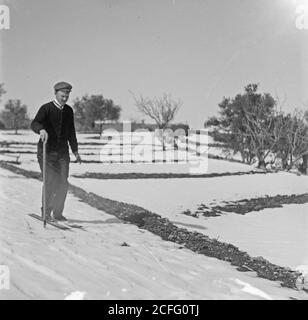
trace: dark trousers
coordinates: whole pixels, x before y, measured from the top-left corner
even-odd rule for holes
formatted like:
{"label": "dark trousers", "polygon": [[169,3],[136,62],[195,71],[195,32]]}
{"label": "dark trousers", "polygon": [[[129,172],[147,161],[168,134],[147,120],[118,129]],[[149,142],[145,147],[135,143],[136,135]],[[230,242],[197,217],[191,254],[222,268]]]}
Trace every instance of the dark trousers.
{"label": "dark trousers", "polygon": [[[54,218],[58,218],[62,216],[65,200],[67,195],[68,185],[69,164],[70,160],[68,155],[62,155],[57,152],[47,152],[46,156],[46,215],[47,217],[51,215],[52,211]],[[42,153],[38,153],[38,160],[42,174],[43,176],[43,158]],[[42,198],[42,207],[41,209],[43,213],[43,195]]]}

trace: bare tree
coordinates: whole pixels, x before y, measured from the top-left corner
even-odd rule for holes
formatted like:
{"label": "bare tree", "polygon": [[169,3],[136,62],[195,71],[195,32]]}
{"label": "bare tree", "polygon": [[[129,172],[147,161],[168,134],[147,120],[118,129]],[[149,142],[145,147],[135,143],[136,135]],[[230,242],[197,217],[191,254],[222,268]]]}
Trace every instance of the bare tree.
{"label": "bare tree", "polygon": [[[140,112],[144,114],[154,120],[160,130],[164,131],[173,119],[180,108],[182,104],[181,100],[176,101],[172,99],[170,94],[165,93],[160,97],[151,98],[141,96],[138,98],[131,92],[132,95],[135,101],[136,106]],[[163,132],[162,133],[162,140],[163,148],[165,151],[165,146]]]}
{"label": "bare tree", "polygon": [[296,110],[291,116],[290,114],[285,117],[287,119],[285,122],[283,146],[280,146],[286,151],[285,153],[287,157],[285,160],[287,163],[287,167],[288,169],[292,168],[293,164],[302,158],[303,160],[304,171],[306,171],[306,167],[307,165],[305,160],[308,154],[308,127],[305,114],[302,110]]}
{"label": "bare tree", "polygon": [[276,148],[281,141],[285,128],[282,120],[278,113],[276,114],[272,114],[269,118],[264,118],[263,114],[265,113],[264,111],[267,107],[262,104],[257,106],[253,106],[252,111],[244,111],[244,119],[247,121],[243,121],[243,125],[246,129],[246,134],[249,139],[253,152],[256,156],[258,160],[258,167],[265,168],[267,164],[266,159]]}
{"label": "bare tree", "polygon": [[[260,166],[266,166],[266,157],[271,153],[276,156],[272,162],[279,158],[281,159],[283,169],[289,170],[302,158],[304,163],[304,159],[308,154],[308,127],[305,118],[304,112],[296,109],[293,114],[284,114],[282,111],[278,112],[265,121],[261,121],[256,118],[251,113],[246,113],[247,124],[247,128],[250,135],[253,146],[259,161]],[[262,108],[258,109],[262,112]]]}

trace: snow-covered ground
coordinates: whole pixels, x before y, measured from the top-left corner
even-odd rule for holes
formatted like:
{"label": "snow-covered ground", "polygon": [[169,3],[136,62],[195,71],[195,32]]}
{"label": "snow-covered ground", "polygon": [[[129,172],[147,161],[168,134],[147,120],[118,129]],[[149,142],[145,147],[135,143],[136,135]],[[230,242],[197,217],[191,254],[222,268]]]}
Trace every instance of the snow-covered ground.
{"label": "snow-covered ground", "polygon": [[[100,162],[102,163],[85,163],[81,166],[71,165],[71,174],[82,174],[86,172],[103,172],[116,173],[131,172],[154,173],[189,173],[193,174],[204,173],[220,173],[244,171],[249,171],[254,169],[250,166],[238,163],[232,163],[211,159],[207,159],[207,155],[210,149],[212,154],[221,156],[221,150],[212,147],[208,148],[208,143],[213,143],[213,139],[205,134],[206,131],[199,135],[197,135],[193,132],[187,137],[189,152],[186,152],[185,136],[179,140],[179,151],[174,150],[174,146],[168,142],[166,146],[167,151],[163,152],[161,142],[154,133],[146,132],[142,132],[126,133],[120,134],[116,132],[111,133],[106,131],[102,138],[98,140],[98,135],[92,134],[78,134],[79,147],[79,151],[83,160]],[[9,145],[3,144],[0,151],[0,160],[9,161],[20,161],[21,167],[30,170],[39,170],[37,163],[36,155],[38,135],[29,130],[21,130],[17,136],[10,131],[0,131],[0,143],[10,143]],[[133,159],[137,164],[124,163],[120,163],[121,161],[128,162]],[[154,159],[161,162],[155,163],[151,163]],[[164,164],[160,163],[164,160],[168,162]],[[71,153],[71,159],[74,160],[74,156]],[[112,140],[107,140],[110,135]],[[181,161],[177,164],[175,160]],[[32,152],[28,154],[23,152]],[[111,164],[110,161],[116,162]],[[196,154],[199,152],[200,156]]]}
{"label": "snow-covered ground", "polygon": [[[160,145],[160,141],[156,132],[117,132],[113,130],[105,130],[101,137],[97,134],[90,133],[92,134],[77,133],[77,138],[78,142],[85,143],[110,143],[117,144],[124,139],[125,141],[129,141],[129,138],[135,144],[139,143],[146,144],[153,144],[154,141],[156,145]],[[11,130],[0,130],[0,141],[6,141],[10,143],[15,143],[13,142],[22,143],[38,143],[39,135],[34,133],[30,130],[19,130],[17,135]],[[209,136],[204,133],[198,135],[193,132],[189,133],[188,141],[191,143],[199,142],[202,144],[207,144],[214,143],[213,138]],[[185,138],[184,136],[179,138],[184,142]],[[112,138],[110,141],[110,137]]]}
{"label": "snow-covered ground", "polygon": [[250,175],[228,176],[208,178],[152,179],[127,179],[123,180],[119,179],[102,179],[78,178],[70,177],[70,182],[87,190],[105,197],[125,202],[133,203],[158,213],[162,212],[169,217],[187,209],[196,210],[199,204],[221,204],[225,201],[233,201],[264,196],[273,196],[279,194],[284,194],[289,195],[296,194],[300,194],[308,192],[308,177],[281,172],[281,173],[258,174]]}
{"label": "snow-covered ground", "polygon": [[234,244],[251,255],[256,256],[261,256],[276,264],[294,269],[300,265],[304,265],[308,266],[308,235],[307,231],[308,225],[308,204],[291,204],[278,208],[263,209],[263,211],[253,212],[245,215],[241,215],[233,213],[223,215],[217,219],[203,219],[199,226],[204,226],[205,233],[211,237],[218,238],[222,241]]}
{"label": "snow-covered ground", "polygon": [[[73,163],[70,164],[70,175],[81,175],[87,172],[106,173],[126,173],[130,172],[143,173],[187,173],[185,174],[194,173],[194,168],[201,169],[196,171],[201,174],[220,173],[247,172],[253,170],[254,168],[243,164],[211,159],[207,159],[203,167],[199,162],[181,163],[145,163],[134,164],[128,163],[85,163],[81,164]],[[38,171],[40,170],[37,162],[37,159],[28,155],[21,155],[21,164],[18,166],[27,170]],[[5,158],[0,156],[1,160],[12,160],[15,158]],[[72,156],[70,160],[74,160],[74,156]]]}
{"label": "snow-covered ground", "polygon": [[[85,161],[117,162],[134,160],[136,162],[152,162],[152,160],[161,161],[164,159],[170,162],[177,160],[186,162],[206,158],[209,150],[208,145],[212,138],[203,133],[198,135],[192,132],[188,137],[183,136],[178,141],[178,152],[174,148],[173,140],[166,139],[166,151],[162,152],[162,143],[155,133],[147,132],[129,132],[119,133],[106,131],[102,137],[98,140],[98,135],[92,134],[78,134],[78,140],[80,144],[79,151]],[[21,163],[35,160],[36,144],[38,140],[38,135],[28,130],[22,130],[19,135],[15,135],[9,131],[0,131],[0,143],[2,143],[0,159],[5,160],[18,159]],[[23,154],[28,151],[33,154]]]}
{"label": "snow-covered ground", "polygon": [[[171,242],[166,242],[146,231],[119,221],[114,217],[97,210],[69,195],[66,204],[65,214],[70,218],[81,221],[88,231],[65,232],[48,227],[45,231],[39,223],[26,214],[39,211],[40,203],[41,183],[0,169],[0,265],[9,265],[11,272],[11,287],[10,291],[0,290],[0,298],[59,299],[74,296],[77,291],[86,299],[237,299],[264,298],[273,299],[295,297],[302,299],[307,298],[305,294],[280,287],[277,283],[258,278],[252,273],[241,273],[227,263],[195,254]],[[273,263],[292,268],[302,265],[308,265],[307,204],[286,205],[281,208],[267,209],[242,215],[230,213],[214,218],[194,218],[180,213],[187,209],[194,211],[201,203],[209,206],[231,201],[267,196],[301,194],[308,192],[308,177],[285,173],[223,176],[214,178],[128,179],[104,180],[76,178],[72,176],[87,173],[191,173],[231,173],[252,171],[254,167],[238,163],[199,157],[202,162],[139,164],[70,163],[70,183],[106,198],[138,205],[169,219],[178,226],[205,234],[233,244],[253,256],[262,256]],[[22,135],[15,135],[10,132],[0,131],[0,141],[16,142],[16,145],[2,146],[2,150],[7,149],[14,153],[0,154],[0,160],[13,161],[19,156],[20,168],[40,172],[35,153],[38,136],[30,131],[22,131]],[[119,151],[117,135],[110,141],[107,136],[98,141],[93,134],[78,135],[79,142],[88,143],[79,145],[83,160],[100,160],[99,155],[106,142],[113,143],[113,151]],[[151,152],[151,141],[149,135],[142,141],[145,152]],[[210,147],[209,153],[223,155],[220,148]],[[210,137],[202,137],[201,145],[213,143]],[[189,138],[191,146],[197,140],[193,133]],[[155,140],[155,149],[159,148],[159,141]],[[34,154],[25,154],[18,151],[30,151]],[[135,134],[135,144],[141,134]],[[171,147],[167,145],[168,153],[173,153]],[[129,154],[130,150],[124,147],[125,154]],[[130,246],[120,246],[124,241]]]}
{"label": "snow-covered ground", "polygon": [[[215,259],[196,254],[186,249],[179,249],[178,245],[161,239],[154,235],[133,225],[121,223],[114,217],[97,210],[69,195],[66,204],[66,215],[84,225],[87,231],[77,230],[71,232],[59,230],[49,226],[44,230],[41,223],[29,217],[27,213],[39,211],[40,201],[41,183],[33,179],[28,179],[0,168],[0,187],[2,191],[0,195],[0,264],[10,267],[10,290],[0,290],[0,299],[63,299],[73,296],[78,292],[80,297],[86,299],[285,299],[292,298],[305,299],[307,294],[282,287],[277,283],[256,277],[254,273],[245,273],[239,272],[229,264]],[[130,246],[120,246],[124,241]]]}
{"label": "snow-covered ground", "polygon": [[293,268],[302,264],[308,264],[308,253],[307,249],[308,239],[306,230],[308,226],[307,209],[307,204],[299,205],[286,205],[282,208],[270,209],[244,215],[229,213],[223,216],[207,219],[203,217],[197,219],[180,213],[187,209],[196,210],[201,203],[207,205],[221,204],[230,201],[267,196],[300,194],[308,192],[308,177],[284,173],[275,173],[277,174],[231,176],[212,178],[151,179],[121,180],[106,180],[70,178],[70,182],[90,192],[95,193],[104,197],[138,205],[170,219],[174,224],[185,227],[191,230],[202,232],[224,241],[232,243],[254,256],[263,256],[272,262]]}

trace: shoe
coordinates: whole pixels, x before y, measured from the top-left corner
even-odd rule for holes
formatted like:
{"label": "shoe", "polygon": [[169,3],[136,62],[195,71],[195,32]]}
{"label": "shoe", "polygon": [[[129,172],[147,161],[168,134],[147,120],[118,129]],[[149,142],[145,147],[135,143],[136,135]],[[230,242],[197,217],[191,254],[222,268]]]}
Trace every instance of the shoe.
{"label": "shoe", "polygon": [[46,221],[49,222],[56,222],[56,221],[53,217],[49,216],[46,216]]}
{"label": "shoe", "polygon": [[67,219],[63,216],[59,217],[54,217],[55,220],[62,221],[67,221]]}

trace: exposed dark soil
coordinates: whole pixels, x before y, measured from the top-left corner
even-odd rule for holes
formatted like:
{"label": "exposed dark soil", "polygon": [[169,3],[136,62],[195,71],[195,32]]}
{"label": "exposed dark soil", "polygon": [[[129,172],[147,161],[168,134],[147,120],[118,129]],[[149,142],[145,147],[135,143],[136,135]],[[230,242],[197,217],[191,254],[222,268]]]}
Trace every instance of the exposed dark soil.
{"label": "exposed dark soil", "polygon": [[186,210],[181,213],[187,215],[197,218],[201,216],[210,217],[216,217],[229,212],[235,213],[243,215],[250,212],[259,211],[263,210],[267,208],[278,208],[288,204],[301,204],[308,203],[308,192],[303,194],[281,195],[260,197],[256,198],[239,200],[239,201],[230,202],[225,205],[208,206],[204,204],[199,205],[196,211]]}
{"label": "exposed dark soil", "polygon": [[[0,143],[0,147],[10,147],[12,145],[37,145],[37,142],[31,142],[13,141],[1,141]],[[106,142],[78,142],[78,145],[95,145],[102,146],[108,143]]]}
{"label": "exposed dark soil", "polygon": [[104,179],[153,179],[182,178],[210,178],[214,177],[233,176],[241,175],[262,174],[267,174],[263,171],[249,171],[247,172],[232,172],[220,173],[198,174],[198,175],[186,173],[138,173],[134,172],[126,173],[117,173],[119,174],[111,173],[87,172],[83,174],[79,175],[72,175],[73,177],[80,178]]}
{"label": "exposed dark soil", "polygon": [[14,142],[10,141],[1,141],[0,143],[0,147],[10,147],[12,145],[37,145],[37,143],[35,142],[24,142],[18,141]]}
{"label": "exposed dark soil", "polygon": [[[218,241],[217,239],[212,239],[205,235],[197,232],[192,232],[174,225],[167,219],[136,205],[129,204],[101,197],[93,193],[89,193],[82,189],[74,185],[70,185],[70,192],[83,201],[93,207],[115,216],[123,221],[131,223],[136,225],[140,228],[147,230],[159,236],[164,240],[174,242],[195,252],[210,257],[229,262],[231,265],[236,266],[238,271],[255,271],[259,277],[274,281],[279,281],[282,286],[296,289],[295,281],[300,274],[290,269],[273,264],[261,257],[252,257],[234,245]],[[0,166],[3,168],[30,178],[40,178],[37,173],[25,170],[4,162],[0,160]]]}
{"label": "exposed dark soil", "polygon": [[0,150],[0,154],[34,154],[38,153],[36,151],[22,150]]}
{"label": "exposed dark soil", "polygon": [[220,156],[211,154],[207,154],[207,157],[210,159],[214,159],[227,161],[232,162],[238,163],[245,164],[243,161],[236,159]]}

